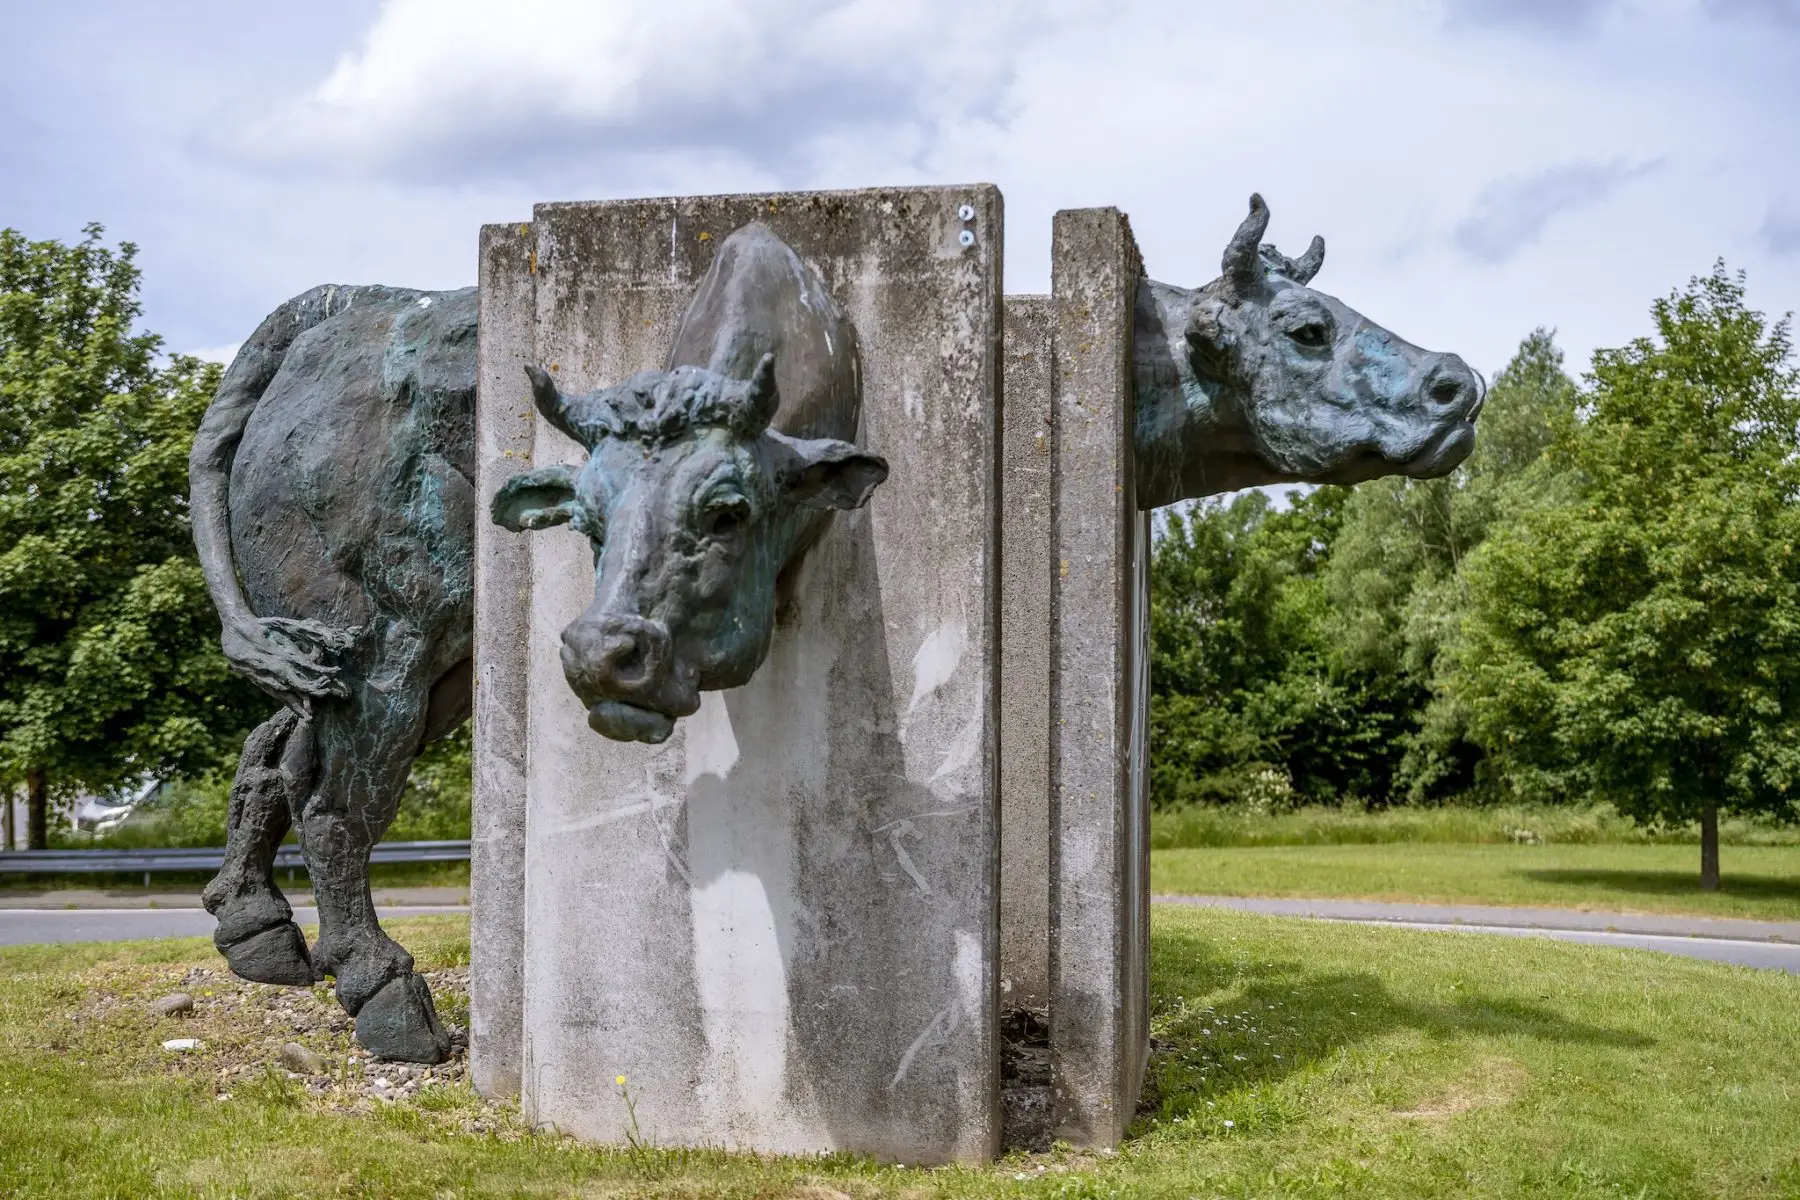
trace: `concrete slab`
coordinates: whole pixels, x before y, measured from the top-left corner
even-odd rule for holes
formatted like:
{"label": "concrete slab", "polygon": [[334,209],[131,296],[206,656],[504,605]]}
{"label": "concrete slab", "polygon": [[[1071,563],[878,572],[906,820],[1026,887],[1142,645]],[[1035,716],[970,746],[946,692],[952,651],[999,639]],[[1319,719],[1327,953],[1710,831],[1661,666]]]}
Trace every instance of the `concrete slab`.
{"label": "concrete slab", "polygon": [[1147,794],[1148,610],[1148,514],[1137,510],[1133,456],[1132,331],[1141,259],[1124,213],[1108,208],[1059,211],[1053,221],[1055,572],[1052,597],[1049,1021],[1056,1134],[1079,1147],[1110,1147],[1120,1140],[1134,1113],[1148,1057],[1148,801]]}
{"label": "concrete slab", "polygon": [[[865,391],[861,444],[887,457],[893,472],[866,509],[838,516],[795,574],[767,662],[747,687],[714,694],[661,746],[614,743],[594,735],[558,666],[558,634],[592,597],[592,565],[584,538],[565,529],[531,534],[528,657],[522,1100],[529,1116],[586,1138],[621,1141],[634,1132],[657,1144],[718,1144],[778,1151],[853,1150],[903,1162],[984,1161],[997,1150],[999,517],[1001,200],[992,187],[540,205],[532,225],[537,267],[534,351],[566,390],[585,389],[661,365],[678,317],[724,235],[761,219],[817,269],[859,330]],[[580,459],[575,444],[540,425],[532,451],[537,465]],[[503,330],[483,323],[484,359],[519,353],[487,343]]]}
{"label": "concrete slab", "polygon": [[526,790],[526,700],[529,685],[525,607],[529,597],[529,549],[524,540],[494,525],[486,516],[494,493],[507,478],[531,466],[536,422],[524,366],[535,362],[536,242],[529,224],[488,225],[481,230],[479,270],[481,331],[478,357],[475,688],[473,702],[473,799],[471,853],[471,932],[470,1063],[473,1086],[486,1095],[516,1096],[520,1089]]}
{"label": "concrete slab", "polygon": [[1052,310],[1049,296],[1016,294],[1005,298],[1004,413],[1002,448],[1002,493],[1001,804],[1001,1008],[1047,1010],[1049,1001],[1049,764],[1052,546]]}

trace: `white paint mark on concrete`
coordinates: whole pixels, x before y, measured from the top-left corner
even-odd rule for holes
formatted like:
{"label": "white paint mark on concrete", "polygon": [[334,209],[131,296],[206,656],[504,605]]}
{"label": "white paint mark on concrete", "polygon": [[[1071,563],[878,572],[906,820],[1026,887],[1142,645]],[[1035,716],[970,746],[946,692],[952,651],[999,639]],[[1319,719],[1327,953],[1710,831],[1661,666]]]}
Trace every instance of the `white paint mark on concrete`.
{"label": "white paint mark on concrete", "polygon": [[978,709],[949,747],[943,760],[927,782],[935,783],[962,770],[976,760],[985,724],[983,713]]}
{"label": "white paint mark on concrete", "polygon": [[918,1053],[930,1042],[936,1041],[940,1043],[953,1034],[960,1023],[962,1014],[961,1000],[957,1000],[937,1011],[925,1027],[909,1046],[902,1056],[888,1087],[892,1090],[902,1083],[909,1072]]}
{"label": "white paint mark on concrete", "polygon": [[925,811],[891,821],[875,828],[874,833],[879,834],[886,833],[901,868],[912,880],[922,895],[932,895],[932,889],[909,855],[902,839],[917,832],[914,821],[928,818],[958,816],[971,812],[971,805],[957,808]]}
{"label": "white paint mark on concrete", "polygon": [[694,1094],[706,1116],[695,1124],[716,1130],[726,1146],[801,1147],[810,1115],[797,1110],[786,1083],[789,1040],[788,959],[793,939],[792,825],[784,818],[785,792],[760,785],[756,762],[743,763],[730,711],[723,693],[707,692],[698,711],[685,722],[688,857],[693,869],[690,897],[694,981],[704,1045]]}
{"label": "white paint mark on concrete", "polygon": [[915,677],[913,693],[908,708],[909,715],[922,702],[951,679],[960,663],[967,645],[966,625],[961,619],[944,622],[926,637],[913,659]]}
{"label": "white paint mark on concrete", "polygon": [[786,1056],[789,1020],[786,965],[779,945],[774,912],[762,880],[747,871],[729,869],[693,889],[692,907],[695,942],[695,977],[709,1064],[701,1073],[703,1098],[712,1102],[721,1118],[730,1113],[783,1114],[790,1106],[786,1096]]}
{"label": "white paint mark on concrete", "polygon": [[904,1081],[920,1052],[928,1045],[945,1043],[960,1028],[964,1014],[980,1012],[985,975],[983,968],[982,940],[979,933],[957,928],[954,932],[955,946],[951,975],[959,993],[956,999],[937,1011],[904,1053],[888,1086],[891,1091]]}
{"label": "white paint mark on concrete", "polygon": [[532,837],[553,839],[569,834],[614,824],[683,803],[679,798],[652,792],[638,792],[624,797],[622,803],[599,813],[555,826],[532,831]]}
{"label": "white paint mark on concrete", "polygon": [[906,836],[914,832],[915,828],[911,821],[904,819],[883,827],[889,834],[889,840],[901,868],[912,880],[922,895],[930,895],[932,890],[929,884],[916,867],[906,849],[903,840]]}
{"label": "white paint mark on concrete", "polygon": [[721,780],[727,779],[740,757],[740,751],[723,694],[716,691],[701,692],[700,708],[686,720],[686,747],[683,784],[690,788],[701,776],[712,775]]}
{"label": "white paint mark on concrete", "polygon": [[682,880],[690,887],[695,883],[687,863],[675,845],[673,832],[653,808],[648,815],[656,830],[666,859]]}
{"label": "white paint mark on concrete", "polygon": [[960,928],[953,931],[956,945],[952,971],[960,992],[960,1001],[965,1012],[979,1012],[985,977],[983,966],[982,939],[977,932]]}

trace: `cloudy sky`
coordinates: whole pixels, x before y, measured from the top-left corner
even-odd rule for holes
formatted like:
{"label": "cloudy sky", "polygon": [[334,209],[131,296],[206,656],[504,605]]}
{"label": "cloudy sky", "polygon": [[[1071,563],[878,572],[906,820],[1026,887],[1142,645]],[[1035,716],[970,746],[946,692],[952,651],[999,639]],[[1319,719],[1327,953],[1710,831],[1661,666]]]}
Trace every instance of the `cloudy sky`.
{"label": "cloudy sky", "polygon": [[1753,302],[1774,314],[1800,306],[1800,0],[796,0],[336,0],[250,5],[237,0],[0,0],[0,223],[36,237],[74,238],[90,219],[141,245],[148,324],[181,351],[229,348],[280,300],[322,281],[447,287],[473,283],[477,225],[528,218],[533,201],[934,182],[993,181],[1006,194],[1008,291],[1046,288],[1050,215],[1059,208],[1113,203],[1129,212],[1153,276],[1193,286],[1211,278],[1251,190],[1261,190],[1275,213],[1270,236],[1294,254],[1318,231],[1331,248],[1319,285],[1420,345],[1457,351],[1492,372],[1533,325],[1556,326],[1573,363],[1645,330],[1647,304],[1720,258],[1748,272]]}

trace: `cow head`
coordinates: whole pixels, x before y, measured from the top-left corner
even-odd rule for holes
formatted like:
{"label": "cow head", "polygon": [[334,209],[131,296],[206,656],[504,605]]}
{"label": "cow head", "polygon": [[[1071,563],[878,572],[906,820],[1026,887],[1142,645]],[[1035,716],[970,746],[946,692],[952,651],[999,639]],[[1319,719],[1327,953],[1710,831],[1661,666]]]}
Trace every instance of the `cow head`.
{"label": "cow head", "polygon": [[1140,292],[1137,323],[1139,498],[1143,507],[1260,484],[1287,482],[1351,483],[1394,473],[1425,478],[1447,473],[1470,453],[1484,390],[1476,374],[1455,354],[1422,351],[1333,298],[1308,286],[1324,262],[1324,241],[1316,236],[1300,259],[1289,259],[1261,241],[1270,215],[1260,196],[1251,197],[1250,212],[1223,253],[1223,277],[1194,292],[1146,281]]}
{"label": "cow head", "polygon": [[590,539],[596,564],[593,603],[562,634],[563,669],[596,731],[612,739],[662,742],[677,719],[697,710],[700,691],[741,686],[765,659],[773,632],[776,579],[822,510],[858,508],[887,476],[886,462],[837,439],[795,439],[768,428],[778,404],[773,355],[765,355],[747,381],[692,366],[640,373],[621,385],[573,397],[563,395],[545,371],[528,367],[536,406],[546,419],[589,451],[585,465],[543,468],[516,476],[500,488],[493,503],[493,520],[514,531],[567,524]]}

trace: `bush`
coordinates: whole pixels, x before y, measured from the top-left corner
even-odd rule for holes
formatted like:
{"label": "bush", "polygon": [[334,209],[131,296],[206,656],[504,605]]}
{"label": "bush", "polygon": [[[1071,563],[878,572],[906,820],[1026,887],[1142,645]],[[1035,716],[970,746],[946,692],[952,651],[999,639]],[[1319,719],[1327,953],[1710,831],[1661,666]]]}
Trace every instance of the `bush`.
{"label": "bush", "polygon": [[[1152,813],[1151,840],[1153,849],[1413,843],[1434,844],[1698,844],[1701,835],[1694,823],[1642,826],[1624,817],[1609,805],[1404,807],[1369,812],[1356,805],[1334,806],[1310,805],[1279,813],[1246,804],[1224,806],[1195,804]],[[1739,818],[1720,821],[1721,842],[1730,845],[1800,845],[1800,831],[1764,818]]]}
{"label": "bush", "polygon": [[[230,785],[236,766],[235,759],[193,780],[176,781],[165,786],[157,797],[116,829],[99,835],[63,828],[53,840],[61,848],[89,848],[218,847],[226,843]],[[465,723],[459,730],[427,747],[416,761],[395,817],[384,838],[388,841],[457,840],[470,838],[472,801],[472,763],[469,725]]]}

